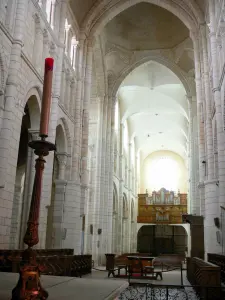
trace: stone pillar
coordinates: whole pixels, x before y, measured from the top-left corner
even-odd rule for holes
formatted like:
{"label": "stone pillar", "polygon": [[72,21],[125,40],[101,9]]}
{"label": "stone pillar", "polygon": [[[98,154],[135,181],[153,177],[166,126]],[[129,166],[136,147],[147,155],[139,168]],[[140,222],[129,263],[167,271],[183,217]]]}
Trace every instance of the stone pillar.
{"label": "stone pillar", "polygon": [[[66,9],[66,1],[61,1],[60,17],[59,36],[60,45],[57,47],[52,43],[50,50],[50,54],[55,60],[53,76],[52,97],[51,112],[49,126],[49,134],[48,141],[55,143],[56,130],[58,119],[58,104],[60,96],[61,82],[62,69],[63,55],[63,51],[64,29]],[[48,212],[46,207],[50,206],[52,185],[52,177],[54,153],[50,153],[46,160],[43,181],[43,188],[41,206],[40,211],[40,215],[39,236],[40,240],[38,246],[41,248],[45,248],[46,239],[47,219]]]}
{"label": "stone pillar", "polygon": [[66,110],[68,110],[69,106],[68,107],[69,102],[70,92],[70,84],[71,76],[69,71],[67,70],[65,74],[65,81],[64,94],[64,98],[63,96],[64,103],[63,103]]}
{"label": "stone pillar", "polygon": [[[63,240],[66,238],[67,230],[64,226],[64,215],[65,197],[67,182],[68,181],[64,180],[56,179],[54,185],[55,183],[55,194],[53,195],[54,199],[53,203],[53,207],[51,207],[52,211],[52,232],[51,237],[47,237],[52,239],[52,248],[61,249],[59,248],[64,248],[63,245]],[[63,165],[64,167],[64,162]]]}
{"label": "stone pillar", "polygon": [[36,14],[34,15],[35,23],[35,36],[33,50],[33,63],[38,72],[41,73],[44,63],[42,60],[43,56],[43,31],[41,23],[40,16]]}
{"label": "stone pillar", "polygon": [[216,180],[219,180],[219,197],[218,206],[217,217],[220,217],[220,212],[219,207],[225,205],[225,157],[224,153],[225,147],[224,124],[223,119],[223,113],[221,105],[222,101],[221,100],[220,80],[219,74],[218,55],[219,55],[217,46],[216,29],[217,26],[215,18],[214,3],[210,0],[209,3],[210,25],[210,40],[211,52],[212,68],[213,88],[212,93],[213,91],[213,96],[216,110],[215,115],[216,119],[217,137],[218,161],[219,172],[219,178],[216,178]]}
{"label": "stone pillar", "polygon": [[18,0],[16,6],[15,20],[12,45],[9,64],[8,75],[5,91],[5,103],[3,119],[0,134],[0,182],[3,188],[0,189],[0,197],[1,207],[6,208],[1,210],[0,215],[2,221],[5,225],[5,232],[0,233],[0,248],[9,247],[9,239],[12,208],[14,193],[14,187],[17,164],[17,158],[21,125],[23,110],[20,106],[18,95],[18,74],[20,73],[21,61],[21,53],[24,36],[24,28],[25,14],[28,4],[26,0]]}
{"label": "stone pillar", "polygon": [[75,117],[75,113],[76,99],[76,80],[73,78],[71,82],[71,87],[70,102],[70,114],[74,117]]}
{"label": "stone pillar", "polygon": [[57,152],[57,159],[59,167],[58,178],[60,180],[64,180],[65,178],[65,171],[67,163],[68,154],[66,153],[61,153]]}
{"label": "stone pillar", "polygon": [[44,66],[45,68],[44,64],[45,58],[49,57],[49,47],[50,49],[49,38],[48,31],[45,29],[44,28],[43,35],[43,45],[42,58],[41,65],[42,69],[41,74],[44,75]]}
{"label": "stone pillar", "polygon": [[[34,178],[35,176],[35,159],[37,158],[33,151],[34,150],[29,147],[28,146],[28,151],[27,158],[25,174],[24,188],[23,195],[22,203],[21,216],[21,224],[19,242],[19,248],[24,248],[23,238],[26,231],[28,218],[29,214],[30,204],[32,195]],[[39,129],[33,130],[35,129],[30,129],[29,132],[31,141],[32,141],[40,139],[39,134]]]}
{"label": "stone pillar", "polygon": [[69,49],[69,32],[71,28],[71,27],[72,26],[67,24],[65,28],[65,53],[68,57],[70,54],[71,49]]}
{"label": "stone pillar", "polygon": [[123,176],[123,144],[124,130],[124,126],[121,122],[120,126],[119,131],[120,129],[120,145],[119,168],[119,177],[120,183],[119,181],[118,202],[118,254],[122,253],[123,249],[123,187],[124,183]]}
{"label": "stone pillar", "polygon": [[50,25],[54,31],[55,27],[54,29],[55,25],[55,19],[56,5],[56,0],[52,0],[51,5],[52,5],[51,12],[50,21]]}
{"label": "stone pillar", "polygon": [[84,99],[83,122],[82,143],[82,152],[81,150],[82,158],[82,168],[81,181],[83,185],[87,185],[88,183],[88,168],[87,170],[88,165],[87,161],[88,157],[88,140],[89,118],[89,107],[91,91],[92,66],[93,50],[93,41],[91,40],[87,42],[87,57],[85,74],[84,91]]}
{"label": "stone pillar", "polygon": [[19,243],[21,227],[22,202],[23,198],[24,185],[25,171],[25,166],[21,166],[20,168],[17,168],[16,179],[15,186],[13,203],[12,216],[11,222],[10,239],[10,249],[18,249],[19,247]]}
{"label": "stone pillar", "polygon": [[73,69],[77,68],[76,67],[76,60],[77,52],[78,40],[77,42],[76,37],[73,37],[72,40],[71,47],[72,45],[71,50],[71,61]]}
{"label": "stone pillar", "polygon": [[72,181],[77,182],[75,183],[80,183],[80,150],[81,152],[80,145],[80,138],[82,125],[82,121],[81,117],[82,113],[81,108],[81,99],[83,87],[83,71],[82,66],[83,68],[84,52],[84,39],[81,39],[79,45],[79,53],[77,65],[77,82],[75,108],[75,115],[74,136],[74,140],[72,170]]}
{"label": "stone pillar", "polygon": [[209,74],[209,70],[207,48],[206,33],[206,29],[205,25],[201,25],[200,29],[201,31],[202,48],[202,52],[204,75],[205,98],[206,110],[206,133],[207,155],[207,169],[208,173],[207,179],[205,182],[205,213],[204,226],[205,240],[205,249],[206,253],[211,253],[218,252],[220,247],[217,242],[216,233],[217,230],[214,224],[214,218],[218,216],[219,212],[218,207],[217,190],[216,181],[214,177],[214,164],[213,141],[212,129],[211,110],[211,97],[212,97],[210,85]]}
{"label": "stone pillar", "polygon": [[100,228],[101,221],[100,218],[100,214],[102,214],[102,209],[103,205],[102,202],[102,197],[104,186],[102,181],[104,180],[104,174],[102,174],[104,164],[105,142],[104,130],[105,128],[105,120],[107,116],[106,109],[105,100],[106,102],[106,97],[103,96],[99,97],[98,108],[99,113],[98,114],[99,118],[97,128],[98,135],[97,133],[96,150],[96,169],[92,184],[93,186],[93,196],[94,200],[91,206],[91,217],[90,221],[93,225],[92,244],[92,254],[96,263],[99,264],[100,262],[99,258],[100,244],[100,237],[97,233],[97,229]]}
{"label": "stone pillar", "polygon": [[[115,103],[116,99],[112,97],[111,103],[112,101],[111,108],[111,114],[110,131],[111,131],[110,135],[109,164],[109,168],[108,191],[108,203],[110,204],[108,207],[108,214],[110,220],[110,218],[114,219],[113,204],[113,184],[114,164],[114,142],[115,126],[114,122],[115,118],[114,119],[115,113]],[[114,222],[116,222],[114,229],[113,226],[113,222],[108,222],[108,232],[111,232],[111,235],[108,236],[107,251],[108,252],[112,252],[114,249],[112,247],[113,242],[112,241],[113,239],[113,230],[117,228],[117,211],[116,214]],[[117,237],[117,229],[115,233]],[[107,202],[106,205],[107,207]]]}

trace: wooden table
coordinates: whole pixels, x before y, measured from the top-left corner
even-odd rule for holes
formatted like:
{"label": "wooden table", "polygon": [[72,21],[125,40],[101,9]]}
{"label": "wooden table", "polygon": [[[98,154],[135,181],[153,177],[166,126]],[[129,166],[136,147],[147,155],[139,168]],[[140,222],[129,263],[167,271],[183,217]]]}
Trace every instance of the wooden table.
{"label": "wooden table", "polygon": [[128,262],[129,260],[129,265],[128,267],[129,271],[129,275],[133,275],[131,274],[135,272],[140,272],[142,277],[143,275],[145,266],[151,266],[152,264],[152,260],[156,257],[146,256],[127,256]]}

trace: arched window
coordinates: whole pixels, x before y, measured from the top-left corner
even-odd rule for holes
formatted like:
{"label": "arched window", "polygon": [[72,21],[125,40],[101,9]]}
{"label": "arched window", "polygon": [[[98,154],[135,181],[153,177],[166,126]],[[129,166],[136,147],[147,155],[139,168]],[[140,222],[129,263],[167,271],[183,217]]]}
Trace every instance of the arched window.
{"label": "arched window", "polygon": [[180,169],[178,164],[177,161],[171,158],[166,156],[162,156],[154,160],[149,164],[147,169],[148,183],[148,188],[155,190],[159,190],[162,188],[169,190],[177,191],[178,189],[179,182],[180,176]]}
{"label": "arched window", "polygon": [[123,198],[123,218],[128,218],[128,207],[126,195],[124,193]]}
{"label": "arched window", "polygon": [[47,0],[46,3],[46,9],[47,19],[50,24],[52,24],[53,19],[52,21],[53,6],[52,0]]}
{"label": "arched window", "polygon": [[76,62],[76,53],[78,42],[75,36],[72,37],[71,46],[71,52],[70,56],[71,60],[71,64],[73,68],[74,70],[76,66],[76,64],[75,66]]}

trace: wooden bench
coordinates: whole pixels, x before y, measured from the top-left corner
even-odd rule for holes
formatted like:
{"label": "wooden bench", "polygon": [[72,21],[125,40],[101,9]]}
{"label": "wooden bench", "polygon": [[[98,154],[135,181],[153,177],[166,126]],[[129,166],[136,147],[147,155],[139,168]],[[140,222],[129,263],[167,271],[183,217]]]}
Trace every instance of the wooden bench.
{"label": "wooden bench", "polygon": [[[201,259],[196,257],[190,258],[188,256],[187,261],[187,278],[192,285],[198,287],[194,287],[197,293],[200,297],[202,299],[206,299],[210,300],[219,299],[221,290],[220,289],[221,286],[220,267],[214,264],[205,261]],[[208,287],[213,287],[212,292],[206,295],[205,296],[206,289],[202,287]],[[218,287],[218,290],[214,288]]]}
{"label": "wooden bench", "polygon": [[220,267],[221,277],[221,281],[222,281],[224,285],[225,283],[225,255],[220,254],[208,253],[208,262],[212,263]]}
{"label": "wooden bench", "polygon": [[[47,275],[64,276],[76,276],[80,277],[86,274],[91,273],[92,269],[92,255],[73,255],[73,249],[36,249],[37,257],[36,255],[37,261],[44,269],[42,273]],[[19,272],[20,266],[21,261],[22,263],[22,256],[23,250],[0,250],[0,271],[5,272]]]}

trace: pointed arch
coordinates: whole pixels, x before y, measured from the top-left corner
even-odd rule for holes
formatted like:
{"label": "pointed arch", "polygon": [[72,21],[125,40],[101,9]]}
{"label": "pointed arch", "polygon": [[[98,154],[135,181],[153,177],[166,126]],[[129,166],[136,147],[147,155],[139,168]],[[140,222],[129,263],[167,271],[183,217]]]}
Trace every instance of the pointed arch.
{"label": "pointed arch", "polygon": [[192,0],[188,0],[186,4],[185,2],[180,0],[173,3],[171,0],[134,0],[122,0],[118,1],[114,0],[107,3],[106,5],[104,1],[98,1],[89,12],[83,22],[82,27],[86,31],[87,35],[91,36],[96,35],[105,27],[107,23],[120,13],[130,7],[142,2],[145,2],[159,6],[167,10],[173,14],[181,20],[189,30],[193,30],[194,31],[198,30],[198,24],[204,23],[204,19],[203,14],[197,4]]}

